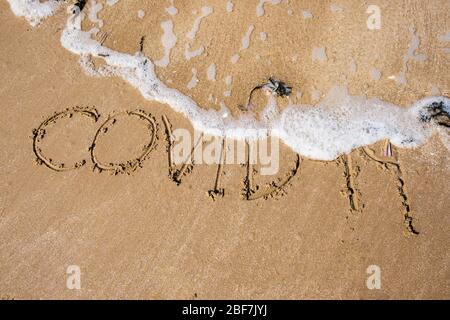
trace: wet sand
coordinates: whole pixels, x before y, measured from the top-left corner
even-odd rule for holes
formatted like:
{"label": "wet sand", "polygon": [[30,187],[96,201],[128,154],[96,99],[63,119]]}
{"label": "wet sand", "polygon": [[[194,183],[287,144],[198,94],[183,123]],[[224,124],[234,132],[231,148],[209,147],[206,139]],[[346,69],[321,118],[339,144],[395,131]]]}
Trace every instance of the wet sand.
{"label": "wet sand", "polygon": [[[12,15],[6,2],[0,2],[1,25],[0,94],[2,108],[0,149],[2,160],[0,186],[0,298],[31,299],[130,298],[161,299],[237,299],[366,298],[449,299],[449,153],[437,137],[418,149],[394,149],[395,165],[376,163],[361,148],[333,162],[320,162],[301,157],[299,169],[286,186],[272,197],[249,201],[243,195],[247,167],[226,164],[221,183],[226,195],[213,201],[207,193],[214,187],[217,166],[198,165],[177,185],[168,176],[167,147],[162,116],[166,116],[174,128],[191,128],[188,121],[165,105],[144,100],[137,91],[118,78],[95,78],[87,76],[78,65],[78,58],[60,47],[59,36],[66,15],[62,11],[35,29]],[[294,18],[290,18],[285,4],[264,7],[269,20],[262,23],[254,16],[255,4],[235,7],[237,17],[228,18],[224,1],[206,1],[193,5],[175,4],[180,13],[173,17],[175,32],[180,38],[168,68],[156,68],[160,77],[207,108],[218,108],[207,100],[211,89],[216,97],[231,88],[231,96],[223,99],[235,114],[253,86],[273,74],[302,90],[301,103],[311,103],[314,90],[326,93],[334,83],[347,85],[351,93],[377,97],[401,105],[407,105],[431,93],[432,85],[438,87],[443,95],[449,95],[450,81],[445,71],[448,57],[437,37],[450,28],[444,2],[382,3],[383,28],[374,36],[365,27],[367,4],[341,0],[344,11],[335,13],[325,6],[293,2]],[[97,130],[110,113],[140,109],[153,116],[158,124],[156,147],[131,175],[94,171],[88,149]],[[133,21],[143,27],[121,28],[114,16],[124,3],[119,2],[105,18],[105,30],[112,30],[104,44],[121,51],[136,52],[142,35],[146,36],[144,51],[147,56],[161,57],[161,8],[146,9],[149,5],[136,1],[135,5],[128,7],[120,22]],[[98,145],[98,156],[105,162],[117,162],[141,151],[148,134],[140,120],[128,119]],[[49,127],[43,146],[48,157],[69,164],[86,158],[86,164],[75,170],[60,172],[38,164],[33,148],[33,131],[56,112],[77,106],[94,107],[101,116],[97,122],[76,114]],[[190,30],[195,16],[190,12],[210,3],[222,11],[220,18],[203,20],[193,45],[205,45],[207,57],[186,62],[184,56],[186,30]],[[411,23],[422,41],[418,50],[429,58],[408,63],[407,85],[401,86],[388,77],[401,72],[403,58],[411,41]],[[254,176],[254,183],[262,185],[287,176],[295,165],[296,155],[287,147],[281,146],[280,174],[276,177]],[[283,37],[267,31],[270,48],[260,43],[259,34],[269,24],[281,22],[280,30],[291,24],[298,19],[301,32]],[[228,63],[229,57],[237,52],[249,24],[255,24],[254,40],[236,65]],[[68,265],[79,265],[81,270],[81,290],[68,290],[66,285]],[[381,290],[368,290],[366,269],[371,265],[381,267]],[[326,47],[327,62],[311,62],[312,47]],[[211,84],[206,78],[206,69],[213,61],[217,66],[217,80]],[[193,90],[187,90],[192,68],[198,69],[200,82]],[[380,81],[373,80],[370,73],[373,67],[382,71]],[[350,208],[349,186],[357,203],[357,211]],[[311,21],[302,19],[301,12],[307,9],[314,15]],[[299,53],[299,63],[287,63],[284,59]],[[230,73],[234,78],[229,89],[222,78]],[[408,228],[407,217],[412,217],[416,236]],[[235,26],[232,32],[215,32],[231,24]],[[369,147],[378,154],[383,146],[381,142]],[[357,70],[354,74],[350,67],[352,57],[357,60]],[[137,9],[146,8],[144,20],[137,17]],[[263,63],[254,57],[260,53]]]}

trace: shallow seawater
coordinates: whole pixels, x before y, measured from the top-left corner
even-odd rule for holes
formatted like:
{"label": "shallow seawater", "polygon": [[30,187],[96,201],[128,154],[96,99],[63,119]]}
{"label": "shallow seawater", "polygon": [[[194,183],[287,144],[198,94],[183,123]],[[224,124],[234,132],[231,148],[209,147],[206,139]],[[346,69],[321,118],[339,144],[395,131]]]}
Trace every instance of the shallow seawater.
{"label": "shallow seawater", "polygon": [[[398,146],[413,147],[420,145],[437,131],[446,139],[448,132],[432,123],[420,122],[421,111],[432,102],[442,102],[448,111],[448,99],[444,97],[428,98],[414,105],[417,100],[434,95],[449,95],[450,77],[444,72],[448,57],[446,32],[450,27],[444,8],[450,6],[448,1],[435,1],[429,4],[429,10],[420,14],[401,4],[385,1],[380,4],[381,24],[375,31],[367,26],[370,15],[359,1],[320,2],[266,1],[159,1],[151,4],[142,0],[97,1],[89,0],[81,12],[68,10],[68,23],[61,39],[63,46],[82,57],[82,65],[93,75],[96,67],[107,61],[100,73],[118,75],[140,90],[145,98],[164,102],[187,117],[196,128],[209,133],[244,139],[273,135],[279,137],[296,152],[312,158],[330,160],[357,147],[388,139]],[[269,77],[283,80],[294,89],[289,97],[269,97],[261,91],[256,92],[250,111],[241,111],[254,87],[266,82]],[[48,4],[31,1],[9,0],[20,7],[38,9],[21,11],[34,17],[42,7],[48,16]],[[52,10],[58,5],[50,1]]]}

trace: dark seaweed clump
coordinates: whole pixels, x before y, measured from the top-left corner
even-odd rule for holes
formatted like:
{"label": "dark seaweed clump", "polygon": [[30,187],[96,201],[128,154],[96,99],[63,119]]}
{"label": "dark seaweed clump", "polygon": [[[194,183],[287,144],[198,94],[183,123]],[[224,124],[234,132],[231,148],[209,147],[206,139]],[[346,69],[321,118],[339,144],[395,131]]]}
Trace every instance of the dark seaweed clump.
{"label": "dark seaweed clump", "polygon": [[269,78],[268,82],[264,85],[262,85],[268,88],[279,96],[288,96],[292,93],[292,88],[282,81],[274,79],[275,78]]}
{"label": "dark seaweed clump", "polygon": [[420,113],[420,121],[425,122],[423,123],[428,123],[432,121],[437,124],[446,128],[450,128],[450,114],[446,109],[443,101],[439,102],[434,102],[430,105],[426,106]]}
{"label": "dark seaweed clump", "polygon": [[[75,6],[79,8],[80,12],[84,9],[85,6],[87,1],[85,0],[77,0],[77,3],[76,1]],[[74,11],[73,13],[75,13]]]}

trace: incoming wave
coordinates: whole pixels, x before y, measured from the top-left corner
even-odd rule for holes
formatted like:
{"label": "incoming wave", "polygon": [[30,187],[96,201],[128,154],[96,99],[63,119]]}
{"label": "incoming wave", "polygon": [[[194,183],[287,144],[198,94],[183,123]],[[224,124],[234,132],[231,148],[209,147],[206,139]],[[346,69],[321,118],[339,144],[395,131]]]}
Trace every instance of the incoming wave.
{"label": "incoming wave", "polygon": [[[346,87],[334,87],[318,105],[291,105],[280,111],[275,99],[271,97],[260,119],[250,114],[236,119],[224,105],[220,111],[202,109],[193,99],[161,82],[156,75],[153,60],[139,52],[133,55],[116,51],[105,46],[92,38],[99,30],[95,28],[88,31],[82,30],[81,25],[86,15],[82,11],[85,1],[80,1],[75,5],[69,7],[67,21],[60,40],[63,47],[75,54],[86,64],[87,57],[95,57],[104,60],[105,64],[101,69],[96,71],[95,75],[113,75],[121,77],[138,90],[145,99],[164,103],[190,120],[194,128],[207,134],[237,139],[258,139],[271,135],[279,138],[296,152],[304,156],[320,160],[331,160],[356,148],[374,143],[383,139],[389,139],[395,146],[412,148],[423,144],[434,134],[440,134],[445,145],[449,150],[448,135],[450,112],[450,99],[443,96],[427,97],[406,108],[376,99],[348,95]],[[54,14],[62,4],[55,0],[44,2],[37,0],[8,0],[15,15],[24,17],[35,27],[43,19]]]}

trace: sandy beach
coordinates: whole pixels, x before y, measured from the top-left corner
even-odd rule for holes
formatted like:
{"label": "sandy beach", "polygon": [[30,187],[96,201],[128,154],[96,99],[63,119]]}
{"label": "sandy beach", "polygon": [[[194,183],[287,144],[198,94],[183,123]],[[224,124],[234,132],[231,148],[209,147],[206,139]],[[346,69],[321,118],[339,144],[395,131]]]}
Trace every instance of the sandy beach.
{"label": "sandy beach", "polygon": [[[262,176],[258,165],[224,164],[217,180],[218,165],[193,164],[175,181],[173,173],[183,165],[168,166],[167,118],[171,129],[181,128],[194,132],[191,121],[168,105],[146,99],[123,78],[92,76],[85,71],[106,65],[99,57],[81,58],[62,47],[60,38],[67,21],[67,4],[35,27],[13,14],[7,1],[0,1],[0,97],[2,112],[0,123],[0,299],[450,299],[450,208],[448,127],[416,148],[398,148],[385,140],[355,149],[328,162],[298,154],[281,141],[278,173]],[[292,95],[276,98],[281,111],[291,104],[316,105],[336,86],[344,86],[351,95],[383,100],[405,108],[428,96],[450,96],[449,56],[450,6],[449,1],[377,1],[382,19],[381,29],[371,30],[367,25],[369,2],[356,0],[322,1],[282,1],[278,4],[265,3],[261,16],[257,1],[234,1],[232,10],[226,0],[173,1],[120,1],[112,7],[103,2],[101,31],[94,36],[107,48],[129,54],[141,53],[156,63],[155,73],[162,82],[189,97],[205,110],[219,110],[225,104],[234,117],[246,116],[245,106],[251,89],[273,77],[292,85]],[[166,58],[166,49],[162,44],[164,21],[170,21],[177,39]],[[68,266],[78,266],[81,271],[81,290],[67,288]],[[381,272],[381,289],[367,287],[370,266],[377,266]],[[258,91],[253,99],[255,115],[261,115],[268,96]],[[98,21],[85,18],[82,29],[99,27]],[[119,119],[115,126],[101,127],[113,114]],[[214,9],[195,26],[196,19],[208,12],[206,6]],[[222,195],[210,196],[219,188],[224,190]],[[200,47],[203,53],[191,57]]]}

